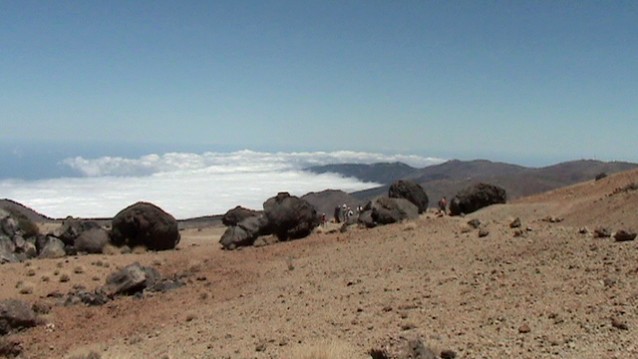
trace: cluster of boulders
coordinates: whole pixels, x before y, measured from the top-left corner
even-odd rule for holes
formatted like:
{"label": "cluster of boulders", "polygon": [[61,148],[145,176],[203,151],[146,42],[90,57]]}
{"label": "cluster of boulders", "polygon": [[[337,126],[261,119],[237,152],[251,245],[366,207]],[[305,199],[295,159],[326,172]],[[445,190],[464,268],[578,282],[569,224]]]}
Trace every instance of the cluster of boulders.
{"label": "cluster of boulders", "polygon": [[[257,211],[238,206],[228,211],[222,218],[222,222],[228,227],[220,239],[220,243],[224,249],[234,249],[259,243],[260,238],[269,237],[279,241],[303,238],[307,236],[322,223],[322,219],[313,206],[305,200],[291,195],[285,191],[263,202],[263,211]],[[428,205],[428,197],[421,186],[412,181],[400,180],[391,185],[387,197],[379,197],[368,203],[362,210],[357,218],[352,217],[344,225],[358,224],[368,227],[399,222],[403,220],[416,218],[421,213],[426,212]]]}
{"label": "cluster of boulders", "polygon": [[0,263],[17,262],[32,258],[56,258],[79,253],[103,253],[106,246],[110,244],[119,247],[126,246],[130,248],[142,246],[150,250],[165,250],[175,248],[181,239],[176,219],[172,216],[153,204],[144,202],[138,202],[122,210],[112,219],[110,232],[95,221],[70,218],[65,219],[60,227],[52,233],[44,234],[38,233],[37,226],[32,222],[18,214],[0,209]]}
{"label": "cluster of boulders", "polygon": [[[181,287],[186,284],[179,278],[163,278],[155,268],[147,266],[143,266],[136,262],[109,274],[104,285],[92,291],[87,291],[83,286],[76,287],[65,296],[64,305],[84,304],[90,306],[104,305],[116,297],[123,296],[132,296],[141,297],[146,292],[164,292]],[[60,294],[56,295],[60,297],[64,296]]]}
{"label": "cluster of boulders", "polygon": [[[617,242],[621,242],[632,241],[636,239],[638,235],[637,231],[621,229],[613,233],[610,228],[604,227],[598,227],[594,229],[593,236],[596,238],[608,238],[613,237]],[[579,232],[584,234],[588,232],[585,227],[579,231]]]}
{"label": "cluster of boulders", "polygon": [[275,236],[279,242],[306,237],[321,223],[321,219],[314,207],[304,200],[285,192],[281,192],[265,201],[263,205],[263,211],[259,212],[241,207],[237,207],[227,212],[222,219],[223,223],[228,226],[220,241],[224,249],[236,249],[237,247],[253,245],[260,236]]}
{"label": "cluster of boulders", "polygon": [[418,184],[413,181],[407,180],[400,180],[393,183],[389,188],[387,197],[384,196],[378,197],[366,204],[359,216],[358,223],[366,227],[371,228],[379,225],[383,225],[395,223],[410,219],[414,219],[427,210],[429,201],[428,197],[424,189]]}

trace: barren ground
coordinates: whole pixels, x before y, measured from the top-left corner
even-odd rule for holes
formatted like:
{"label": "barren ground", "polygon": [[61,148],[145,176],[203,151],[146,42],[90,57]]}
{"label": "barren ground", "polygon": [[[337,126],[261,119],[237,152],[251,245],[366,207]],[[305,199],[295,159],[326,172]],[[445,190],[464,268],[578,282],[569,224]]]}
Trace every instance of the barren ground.
{"label": "barren ground", "polygon": [[[223,252],[217,242],[224,228],[184,229],[178,250],[153,253],[78,256],[59,260],[34,260],[19,264],[3,265],[0,274],[0,299],[12,298],[52,304],[52,311],[44,318],[47,323],[11,336],[24,344],[23,358],[63,358],[94,351],[107,358],[301,358],[313,348],[335,346],[342,358],[367,358],[367,351],[373,348],[395,350],[403,338],[419,338],[436,351],[452,349],[462,358],[638,358],[638,241],[622,242],[592,237],[596,226],[638,230],[638,191],[612,193],[618,188],[638,181],[638,172],[632,171],[506,204],[489,207],[466,217],[437,217],[433,212],[422,215],[419,220],[372,229],[352,228],[344,234],[323,228],[304,240]],[[158,268],[164,276],[183,275],[188,285],[163,294],[150,294],[139,300],[128,296],[97,307],[58,305],[57,300],[46,295],[54,291],[65,293],[78,284],[90,289],[100,286],[111,271],[137,261]],[[465,223],[476,217],[490,233],[483,238]],[[509,225],[515,217],[521,218],[523,234],[518,237]],[[32,294],[19,294],[18,281],[34,288]],[[564,218],[559,224],[543,220],[549,216]],[[579,234],[580,227],[588,227],[589,233]],[[64,273],[71,279],[67,282],[59,282]]]}

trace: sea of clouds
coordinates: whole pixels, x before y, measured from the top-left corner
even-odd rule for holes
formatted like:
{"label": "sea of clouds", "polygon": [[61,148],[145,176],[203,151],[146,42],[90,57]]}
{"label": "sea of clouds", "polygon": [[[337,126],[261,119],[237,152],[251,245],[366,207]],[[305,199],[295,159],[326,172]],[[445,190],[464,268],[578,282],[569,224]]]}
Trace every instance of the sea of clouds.
{"label": "sea of clouds", "polygon": [[70,215],[78,217],[111,217],[127,206],[138,201],[150,201],[180,219],[215,214],[221,214],[238,205],[260,210],[264,201],[282,191],[300,196],[310,192],[336,188],[350,193],[379,185],[328,173],[320,175],[303,170],[308,167],[327,164],[350,163],[402,162],[415,167],[423,167],[442,162],[442,159],[412,155],[390,155],[374,153],[346,151],[324,152],[279,152],[273,153],[244,150],[233,152],[178,153],[150,154],[136,158],[112,157],[85,158],[81,157],[66,158],[60,163],[76,172],[80,176],[32,180],[9,179],[0,181],[0,197],[15,200],[53,218],[62,218]]}

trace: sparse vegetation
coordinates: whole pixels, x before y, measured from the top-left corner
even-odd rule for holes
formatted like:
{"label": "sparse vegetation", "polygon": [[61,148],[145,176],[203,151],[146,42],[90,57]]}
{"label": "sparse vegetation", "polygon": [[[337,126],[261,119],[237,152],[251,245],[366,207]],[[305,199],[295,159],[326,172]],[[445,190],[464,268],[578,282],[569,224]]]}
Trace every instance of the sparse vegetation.
{"label": "sparse vegetation", "polygon": [[297,359],[344,359],[369,358],[365,355],[357,354],[354,348],[344,343],[332,342],[323,342],[321,343],[300,345],[293,348],[289,356],[286,357]]}
{"label": "sparse vegetation", "polygon": [[372,349],[368,351],[368,353],[372,359],[390,359],[390,357],[388,353],[384,350],[376,349]]}
{"label": "sparse vegetation", "polygon": [[100,359],[102,358],[100,354],[94,351],[90,351],[89,353],[85,354],[75,355],[69,358],[70,359]]}

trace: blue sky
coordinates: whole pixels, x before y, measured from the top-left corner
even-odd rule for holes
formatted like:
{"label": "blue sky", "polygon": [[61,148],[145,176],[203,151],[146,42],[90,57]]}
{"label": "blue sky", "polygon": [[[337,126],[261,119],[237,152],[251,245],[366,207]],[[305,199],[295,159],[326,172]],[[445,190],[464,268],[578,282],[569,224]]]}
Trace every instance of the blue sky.
{"label": "blue sky", "polygon": [[521,163],[543,164],[581,158],[638,161],[638,152],[630,145],[638,127],[638,1],[152,1],[0,1],[0,142],[34,143],[162,144],[168,150],[190,146],[233,149],[282,150],[348,150],[416,154],[448,158],[484,158]]}

